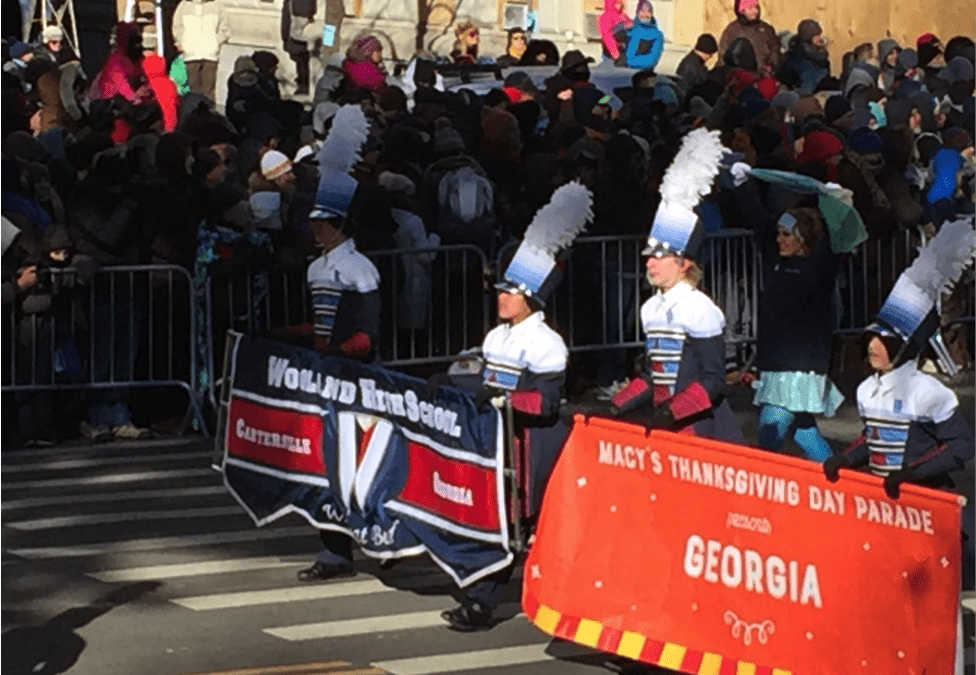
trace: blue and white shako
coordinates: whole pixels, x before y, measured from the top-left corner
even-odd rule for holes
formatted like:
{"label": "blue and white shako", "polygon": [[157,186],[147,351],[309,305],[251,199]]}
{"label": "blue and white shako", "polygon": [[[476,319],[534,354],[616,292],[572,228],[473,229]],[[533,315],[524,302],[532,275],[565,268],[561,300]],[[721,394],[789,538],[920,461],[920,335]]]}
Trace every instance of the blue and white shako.
{"label": "blue and white shako", "polygon": [[641,254],[646,256],[661,257],[672,255],[694,258],[703,239],[704,229],[697,214],[692,210],[672,201],[662,201],[656,213],[646,247]]}

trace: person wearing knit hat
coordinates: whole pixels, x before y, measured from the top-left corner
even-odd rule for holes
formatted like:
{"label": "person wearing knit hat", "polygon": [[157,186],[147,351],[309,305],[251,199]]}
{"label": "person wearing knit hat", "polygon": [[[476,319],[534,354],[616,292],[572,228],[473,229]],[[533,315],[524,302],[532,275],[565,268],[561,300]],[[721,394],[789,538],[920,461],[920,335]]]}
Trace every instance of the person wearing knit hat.
{"label": "person wearing knit hat", "polygon": [[790,41],[787,56],[777,72],[784,81],[797,82],[796,90],[802,95],[812,94],[817,90],[817,86],[822,80],[830,75],[830,63],[822,28],[818,22],[812,19],[804,19],[798,24],[797,33]]}
{"label": "person wearing knit hat", "polygon": [[811,96],[805,96],[798,99],[789,110],[795,122],[798,126],[803,124],[807,117],[814,116],[823,117],[824,111],[819,100],[815,97]]}
{"label": "person wearing knit hat", "polygon": [[715,38],[710,33],[703,33],[697,39],[695,45],[691,51],[683,57],[676,70],[676,76],[680,78],[686,92],[707,79],[709,64],[717,52],[717,44]]}
{"label": "person wearing knit hat", "polygon": [[916,49],[920,48],[924,44],[934,43],[938,45],[941,43],[937,36],[931,32],[927,32],[920,35],[916,40]]}
{"label": "person wearing knit hat", "polygon": [[732,0],[736,18],[725,27],[718,42],[719,59],[727,59],[728,50],[739,37],[747,40],[751,46],[757,72],[761,74],[772,74],[779,65],[782,48],[776,29],[770,24],[762,20],[759,0]]}
{"label": "person wearing knit hat", "polygon": [[851,150],[862,155],[881,153],[883,149],[883,143],[881,137],[873,131],[867,128],[862,127],[851,132],[848,138],[848,144]]}
{"label": "person wearing knit hat", "polygon": [[824,168],[826,181],[835,182],[837,177],[837,164],[844,147],[843,141],[836,134],[823,130],[816,130],[808,133],[802,138],[800,151],[797,156],[796,161],[797,166],[801,167],[806,164],[815,164]]}
{"label": "person wearing knit hat", "polygon": [[261,157],[260,166],[261,173],[266,180],[273,182],[279,185],[293,180],[292,163],[287,156],[276,150],[269,150]]}
{"label": "person wearing knit hat", "polygon": [[652,70],[656,67],[662,56],[664,47],[664,36],[656,21],[650,0],[638,0],[634,18],[634,24],[629,32],[626,53],[626,66],[641,70]]}
{"label": "person wearing knit hat", "polygon": [[42,32],[41,41],[45,48],[52,53],[56,53],[61,49],[64,36],[63,30],[59,26],[53,25],[49,25],[44,28]]}
{"label": "person wearing knit hat", "polygon": [[834,95],[826,100],[824,107],[824,120],[827,125],[834,125],[835,121],[846,113],[852,110],[850,102],[847,98],[840,95]]}
{"label": "person wearing knit hat", "polygon": [[772,107],[784,109],[788,111],[792,109],[795,104],[801,99],[796,92],[788,90],[777,92],[770,101]]}
{"label": "person wearing knit hat", "polygon": [[974,76],[974,68],[972,63],[963,56],[954,56],[940,72],[939,77],[943,80],[949,83],[971,81]]}
{"label": "person wearing knit hat", "polygon": [[919,45],[917,49],[918,55],[918,65],[925,71],[926,76],[938,74],[939,70],[945,66],[946,62],[941,44],[934,42],[927,42]]}
{"label": "person wearing knit hat", "polygon": [[346,51],[346,56],[342,63],[342,69],[346,79],[347,89],[363,89],[376,93],[385,86],[387,73],[383,66],[383,48],[378,38],[369,34],[364,34],[356,38]]}
{"label": "person wearing knit hat", "polygon": [[918,64],[918,54],[915,49],[907,48],[898,53],[897,64],[899,74],[906,77],[912,77]]}
{"label": "person wearing knit hat", "polygon": [[772,100],[780,90],[780,82],[770,75],[761,77],[756,83],[755,86],[764,99],[771,102]]}

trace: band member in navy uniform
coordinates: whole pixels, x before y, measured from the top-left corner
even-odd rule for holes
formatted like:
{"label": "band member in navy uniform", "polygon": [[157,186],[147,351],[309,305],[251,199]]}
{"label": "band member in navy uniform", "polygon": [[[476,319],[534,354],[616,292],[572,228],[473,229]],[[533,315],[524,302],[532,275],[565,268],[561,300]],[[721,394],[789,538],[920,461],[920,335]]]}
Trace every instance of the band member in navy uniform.
{"label": "band member in navy uniform", "polygon": [[[954,393],[934,377],[918,370],[916,362],[929,343],[939,358],[950,370],[949,356],[937,332],[939,316],[934,307],[940,293],[957,280],[976,252],[976,240],[971,219],[944,223],[936,236],[899,278],[873,323],[864,330],[867,358],[874,372],[857,387],[858,410],[864,422],[864,433],[842,453],[828,458],[824,463],[824,470],[829,480],[837,480],[840,467],[868,466],[870,471],[884,478],[884,487],[889,497],[897,500],[903,481],[938,488],[951,488],[955,486],[949,474],[961,470],[973,457],[976,444],[972,430],[960,410]],[[964,579],[971,581],[973,577],[973,509],[963,509]]]}
{"label": "band member in navy uniform", "polygon": [[[482,345],[483,368],[479,378],[481,387],[474,399],[478,405],[512,406],[514,417],[515,454],[521,491],[525,498],[524,516],[531,520],[537,513],[547,480],[569,429],[559,419],[559,407],[563,396],[568,354],[564,339],[544,322],[543,308],[562,278],[555,257],[558,251],[568,247],[592,217],[590,192],[580,184],[570,183],[557,189],[548,205],[538,211],[500,281],[496,284],[499,324],[486,335]],[[493,624],[493,613],[503,594],[515,564],[474,583],[466,589],[466,597],[459,607],[443,612],[442,616],[454,630],[471,631],[489,629]]]}
{"label": "band member in navy uniform", "polygon": [[[358,183],[349,173],[359,156],[359,149],[368,136],[368,122],[360,107],[348,105],[336,112],[332,128],[319,154],[320,178],[315,205],[308,218],[317,244],[323,248],[323,254],[310,263],[307,272],[307,282],[311,296],[314,315],[314,343],[317,351],[367,362],[375,360],[380,321],[379,273],[373,263],[356,249],[347,217]],[[323,548],[312,566],[298,572],[298,579],[304,583],[354,575],[351,538],[343,533],[319,530]]]}
{"label": "band member in navy uniform", "polygon": [[696,288],[701,273],[694,260],[703,239],[703,225],[693,210],[701,196],[709,192],[724,150],[718,139],[718,133],[700,129],[688,134],[662,182],[661,199],[645,250],[648,279],[658,291],[641,306],[640,316],[646,340],[642,365],[635,377],[611,399],[615,414],[625,416],[653,427],[735,442],[744,443],[744,438],[724,396],[725,376],[724,314],[708,297]]}

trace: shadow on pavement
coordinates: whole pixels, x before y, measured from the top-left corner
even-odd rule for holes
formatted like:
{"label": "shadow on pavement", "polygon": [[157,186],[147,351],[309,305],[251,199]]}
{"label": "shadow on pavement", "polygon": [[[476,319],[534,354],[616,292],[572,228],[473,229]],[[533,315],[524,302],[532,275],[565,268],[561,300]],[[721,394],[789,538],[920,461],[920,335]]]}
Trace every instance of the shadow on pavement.
{"label": "shadow on pavement", "polygon": [[86,646],[86,641],[75,632],[116,607],[132,602],[159,587],[161,582],[140,582],[116,589],[84,606],[71,608],[51,619],[45,625],[14,628],[3,633],[0,644],[3,654],[3,675],[52,675],[65,672],[75,664]]}

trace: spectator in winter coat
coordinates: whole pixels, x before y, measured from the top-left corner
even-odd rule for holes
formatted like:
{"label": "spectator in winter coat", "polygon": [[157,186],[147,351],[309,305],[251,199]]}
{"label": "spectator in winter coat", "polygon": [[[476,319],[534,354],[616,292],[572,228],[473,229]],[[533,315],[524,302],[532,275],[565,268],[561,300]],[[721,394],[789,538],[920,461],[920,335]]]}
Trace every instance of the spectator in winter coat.
{"label": "spectator in winter coat", "polygon": [[736,18],[724,30],[719,41],[719,53],[723,55],[736,38],[745,37],[751,44],[756,57],[758,71],[762,73],[772,73],[778,65],[780,60],[780,41],[773,26],[761,20],[761,13],[758,0],[735,0],[735,8]]}
{"label": "spectator in winter coat", "polygon": [[796,91],[803,96],[814,93],[818,84],[826,77],[830,76],[830,63],[822,28],[816,20],[805,19],[799,23],[796,35],[791,39],[789,51],[779,71],[780,79],[784,81],[794,80],[797,84]]}
{"label": "spectator in winter coat", "polygon": [[458,23],[454,30],[456,38],[454,44],[450,57],[454,63],[467,64],[472,64],[477,63],[480,35],[480,31],[473,21],[468,20]]}
{"label": "spectator in winter coat", "polygon": [[186,66],[190,90],[214,100],[215,96],[217,66],[219,61],[221,45],[229,40],[231,35],[229,25],[224,14],[222,2],[214,0],[182,0],[174,12],[172,26],[174,41],[181,51]]}
{"label": "spectator in winter coat", "polygon": [[366,89],[375,94],[386,85],[386,72],[382,65],[382,44],[374,35],[362,35],[356,39],[346,52],[346,58],[343,62],[342,67],[346,80],[348,89]]}
{"label": "spectator in winter coat", "polygon": [[627,31],[633,26],[633,21],[624,11],[624,0],[606,0],[603,13],[599,16],[598,23],[602,42],[604,57],[617,62],[625,52],[627,41]]}
{"label": "spectator in winter coat", "polygon": [[893,91],[898,60],[898,56],[901,50],[896,40],[887,38],[879,41],[877,49],[878,60],[880,67],[880,78],[878,83],[883,89],[886,95],[891,95]]}
{"label": "spectator in winter coat", "polygon": [[518,27],[507,30],[507,40],[506,53],[498,58],[496,62],[500,68],[508,68],[517,65],[524,54],[527,47],[528,38],[525,30]]}
{"label": "spectator in winter coat", "polygon": [[715,38],[710,34],[706,33],[699,36],[693,48],[682,60],[677,67],[676,74],[681,80],[686,91],[705,81],[708,76],[708,64],[717,52],[718,48]]}
{"label": "spectator in winter coat", "polygon": [[138,104],[151,98],[151,89],[148,85],[142,64],[143,56],[142,37],[138,25],[132,21],[117,24],[115,45],[109,54],[104,65],[95,78],[89,94],[91,99],[109,100],[117,95],[134,104]]}
{"label": "spectator in winter coat", "polygon": [[664,37],[653,16],[653,9],[649,0],[639,0],[635,17],[635,22],[628,34],[626,57],[626,63],[628,67],[642,70],[653,69],[657,66],[663,52],[664,42]]}
{"label": "spectator in winter coat", "polygon": [[175,130],[177,125],[180,97],[176,85],[167,75],[165,59],[158,55],[153,53],[146,55],[143,61],[143,67],[156,100],[162,112],[163,126],[164,131],[171,132]]}

